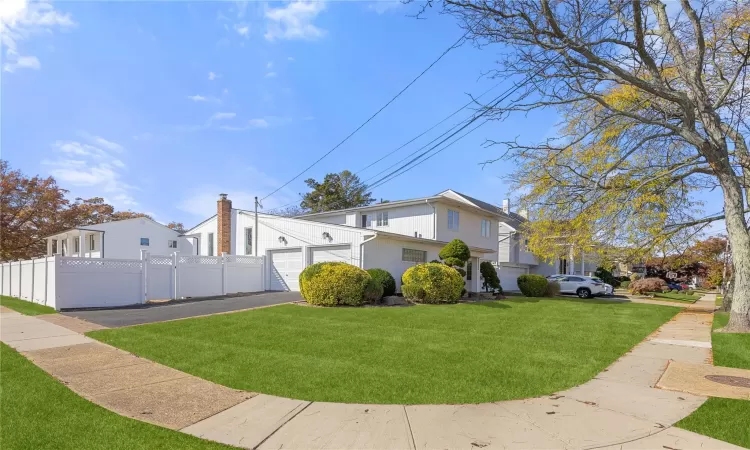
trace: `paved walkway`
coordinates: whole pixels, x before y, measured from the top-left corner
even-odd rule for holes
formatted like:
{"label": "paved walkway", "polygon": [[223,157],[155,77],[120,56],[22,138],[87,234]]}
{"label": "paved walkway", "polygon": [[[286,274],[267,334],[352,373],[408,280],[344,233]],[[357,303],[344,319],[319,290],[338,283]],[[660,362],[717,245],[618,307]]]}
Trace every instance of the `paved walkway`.
{"label": "paved walkway", "polygon": [[687,309],[588,383],[548,397],[472,405],[360,405],[302,401],[229,389],[138,357],[90,339],[62,326],[14,313],[0,312],[0,339],[20,351],[36,364],[62,381],[71,389],[94,402],[123,415],[238,447],[267,449],[296,448],[379,448],[467,448],[661,448],[687,450],[692,448],[737,449],[733,445],[670,426],[700,406],[707,397],[653,388],[669,363],[705,364],[710,362],[710,315]]}

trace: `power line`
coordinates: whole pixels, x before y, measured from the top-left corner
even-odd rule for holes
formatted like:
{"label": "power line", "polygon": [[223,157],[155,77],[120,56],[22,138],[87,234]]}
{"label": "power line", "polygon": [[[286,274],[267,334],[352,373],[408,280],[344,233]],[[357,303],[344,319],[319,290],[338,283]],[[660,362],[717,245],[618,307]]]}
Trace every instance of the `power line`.
{"label": "power line", "polygon": [[298,178],[321,161],[330,154],[346,142],[371,121],[399,97],[454,48],[465,39],[472,30],[470,29],[465,33],[453,44],[440,54],[440,56],[435,60],[415,78],[400,91],[383,106],[341,141],[306,168],[282,185],[261,199],[264,200],[277,192]]}

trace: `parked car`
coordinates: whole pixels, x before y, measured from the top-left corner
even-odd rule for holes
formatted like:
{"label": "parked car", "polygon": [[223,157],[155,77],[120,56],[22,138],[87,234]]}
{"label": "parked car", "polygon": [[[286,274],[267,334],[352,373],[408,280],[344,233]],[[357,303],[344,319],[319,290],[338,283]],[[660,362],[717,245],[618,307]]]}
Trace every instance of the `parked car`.
{"label": "parked car", "polygon": [[577,275],[567,275],[559,274],[546,277],[550,281],[557,281],[560,285],[560,292],[567,294],[575,294],[582,298],[590,298],[599,295],[605,295],[605,284],[597,278]]}
{"label": "parked car", "polygon": [[668,282],[667,285],[670,290],[675,290],[679,291],[683,290],[682,286],[680,284],[672,282]]}
{"label": "parked car", "polygon": [[606,283],[601,279],[597,277],[592,277],[593,280],[600,282],[604,284],[604,295],[605,295],[609,296],[614,294],[614,288],[611,284]]}

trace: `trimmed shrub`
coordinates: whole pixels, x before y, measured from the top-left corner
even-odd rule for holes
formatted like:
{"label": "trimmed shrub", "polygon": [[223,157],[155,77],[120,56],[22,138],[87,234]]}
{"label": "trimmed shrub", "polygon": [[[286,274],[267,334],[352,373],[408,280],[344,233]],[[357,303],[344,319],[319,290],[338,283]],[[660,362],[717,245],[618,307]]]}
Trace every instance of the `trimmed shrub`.
{"label": "trimmed shrub", "polygon": [[605,283],[609,284],[614,287],[619,287],[621,283],[619,279],[613,276],[611,272],[603,267],[598,267],[594,273],[594,276],[599,278],[605,282]]}
{"label": "trimmed shrub", "polygon": [[341,262],[324,262],[311,265],[304,269],[299,278],[301,295],[310,304],[322,306],[329,306],[346,305],[357,306],[365,303],[365,289],[372,279],[367,272],[355,266]]}
{"label": "trimmed shrub", "polygon": [[413,285],[403,285],[402,283],[401,289],[402,295],[409,300],[418,301],[418,302],[423,300],[425,296],[425,292],[423,288],[419,286]]}
{"label": "trimmed shrub", "polygon": [[[439,257],[445,264],[463,266],[464,263],[470,259],[471,255],[470,249],[468,247],[464,242],[458,239],[454,239],[443,247],[439,253]],[[458,262],[458,265],[453,263]]]}
{"label": "trimmed shrub", "polygon": [[391,296],[395,294],[396,289],[396,285],[395,280],[389,272],[383,269],[375,268],[371,269],[366,270],[374,280],[380,283],[383,288],[382,296]]}
{"label": "trimmed shrub", "polygon": [[560,284],[556,281],[551,281],[553,282],[548,282],[547,287],[546,285],[545,297],[554,297],[560,294]]}
{"label": "trimmed shrub", "polygon": [[620,287],[624,289],[628,289],[629,286],[631,282],[629,281],[621,281],[620,286]]}
{"label": "trimmed shrub", "polygon": [[371,278],[366,286],[363,294],[365,302],[375,304],[380,302],[383,296],[384,289],[381,283],[376,280]]}
{"label": "trimmed shrub", "polygon": [[691,295],[691,296],[695,294],[695,292],[693,290],[689,289],[685,292],[687,295]]}
{"label": "trimmed shrub", "polygon": [[460,299],[462,290],[464,287],[464,281],[460,274],[453,268],[443,264],[429,263],[417,265],[409,268],[402,276],[402,293],[408,299],[415,301],[427,303],[455,303]]}
{"label": "trimmed shrub", "polygon": [[634,294],[642,295],[651,292],[662,292],[668,288],[665,281],[659,278],[643,278],[630,283],[629,287],[629,291]]}
{"label": "trimmed shrub", "polygon": [[546,292],[548,281],[543,275],[525,274],[517,277],[517,285],[525,297],[543,297]]}
{"label": "trimmed shrub", "polygon": [[496,289],[500,289],[500,283],[498,275],[496,270],[492,263],[488,261],[484,261],[480,263],[480,274],[484,280],[483,285],[486,291],[488,291]]}

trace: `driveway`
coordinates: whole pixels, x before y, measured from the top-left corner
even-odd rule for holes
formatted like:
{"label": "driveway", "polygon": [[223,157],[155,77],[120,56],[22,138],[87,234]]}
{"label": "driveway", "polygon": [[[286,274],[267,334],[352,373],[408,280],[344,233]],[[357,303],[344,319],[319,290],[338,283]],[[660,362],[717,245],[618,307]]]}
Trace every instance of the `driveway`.
{"label": "driveway", "polygon": [[299,292],[268,292],[238,297],[227,297],[197,300],[183,300],[160,304],[139,305],[130,307],[111,309],[68,311],[61,313],[65,315],[78,318],[111,328],[165,321],[240,310],[262,306],[276,305],[301,300]]}

